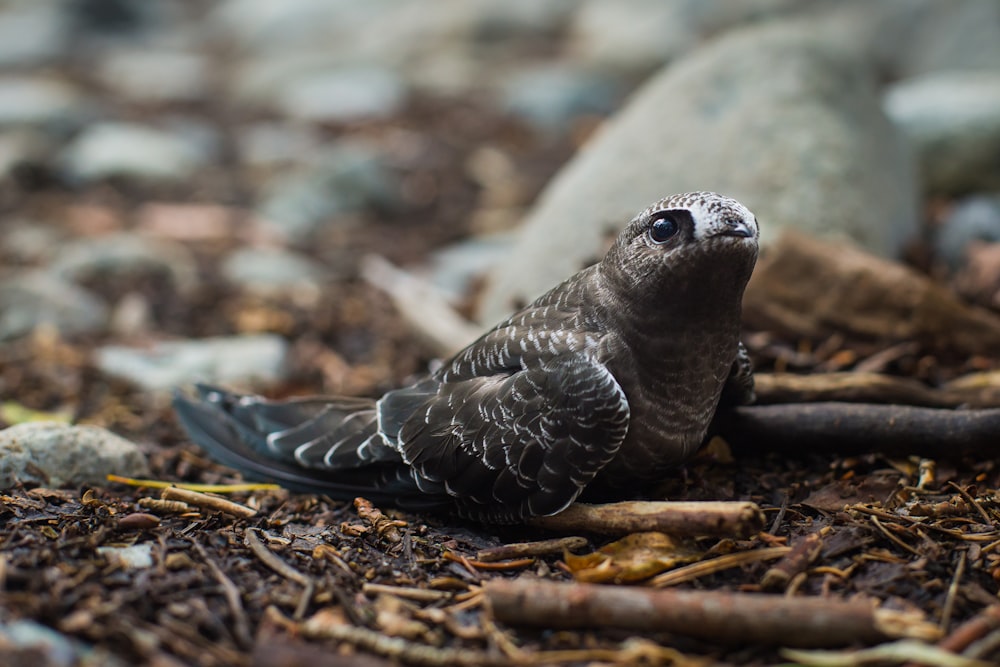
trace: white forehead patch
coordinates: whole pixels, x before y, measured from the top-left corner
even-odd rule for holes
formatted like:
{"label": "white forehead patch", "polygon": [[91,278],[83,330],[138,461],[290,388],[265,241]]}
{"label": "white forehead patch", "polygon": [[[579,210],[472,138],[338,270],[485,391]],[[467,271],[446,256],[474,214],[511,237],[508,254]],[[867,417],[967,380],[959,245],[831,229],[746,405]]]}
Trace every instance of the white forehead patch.
{"label": "white forehead patch", "polygon": [[691,212],[694,223],[693,235],[695,239],[701,239],[719,234],[732,227],[732,223],[739,222],[752,231],[754,239],[758,237],[759,231],[755,217],[751,211],[735,199],[711,192],[694,192],[670,196],[662,200],[649,209],[650,213],[658,210],[671,209],[685,209]]}

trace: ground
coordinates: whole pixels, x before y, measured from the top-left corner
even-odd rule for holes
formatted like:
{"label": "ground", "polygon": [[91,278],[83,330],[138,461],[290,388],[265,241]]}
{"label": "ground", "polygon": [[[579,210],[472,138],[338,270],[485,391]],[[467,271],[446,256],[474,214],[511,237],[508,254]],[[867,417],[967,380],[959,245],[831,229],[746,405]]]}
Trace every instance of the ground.
{"label": "ground", "polygon": [[[494,578],[531,574],[557,581],[573,581],[571,558],[560,551],[535,558],[487,564],[478,552],[501,545],[566,536],[526,526],[495,527],[464,523],[449,517],[413,514],[275,490],[238,491],[227,496],[256,512],[240,516],[195,504],[173,509],[160,501],[160,490],[111,482],[89,488],[52,489],[19,487],[0,495],[0,622],[29,618],[96,648],[95,665],[111,655],[123,664],[202,665],[380,664],[389,657],[424,664],[561,661],[576,663],[685,660],[767,665],[783,660],[774,647],[605,628],[546,630],[493,622],[485,610],[481,585]],[[797,544],[804,536],[816,536],[817,557],[770,590],[793,595],[876,601],[887,609],[918,611],[946,634],[997,603],[1000,575],[1000,473],[995,460],[891,460],[876,453],[850,458],[804,450],[801,456],[735,452],[719,441],[665,482],[659,497],[674,500],[739,500],[757,502],[766,516],[764,530],[751,536],[702,538],[684,544],[684,551],[708,558]],[[270,396],[340,392],[375,395],[424,370],[433,358],[383,295],[357,278],[356,266],[340,267],[315,306],[245,293],[220,281],[215,260],[242,240],[238,233],[193,244],[203,277],[195,291],[185,294],[149,277],[127,283],[95,277],[90,286],[113,303],[126,292],[138,292],[149,302],[153,324],[140,338],[185,338],[263,330],[280,332],[292,342],[292,372],[278,385],[264,388]],[[315,258],[376,253],[404,265],[417,263],[438,247],[472,233],[469,211],[482,205],[480,186],[468,174],[469,156],[486,143],[501,147],[514,161],[528,202],[573,149],[573,138],[542,142],[529,131],[482,108],[424,101],[412,104],[403,117],[366,128],[369,133],[418,129],[425,142],[423,185],[431,194],[409,209],[370,214],[361,225],[333,227],[303,251]],[[0,346],[0,399],[42,412],[68,411],[75,422],[99,424],[139,443],[150,458],[152,480],[223,485],[241,481],[237,474],[208,460],[180,431],[165,397],[102,374],[91,361],[94,347],[119,340],[114,333],[67,338],[43,331]],[[251,174],[221,167],[216,178],[189,190],[118,184],[73,189],[41,173],[25,173],[0,189],[1,229],[15,217],[53,220],[67,239],[135,227],[139,207],[156,200],[248,206]],[[785,339],[773,332],[751,330],[746,337],[758,369],[820,372],[868,357],[880,348],[877,341]],[[682,580],[681,590],[759,592],[774,561],[760,560]],[[879,369],[897,375],[941,380],[967,371],[967,360],[938,360],[918,346],[902,353]],[[3,664],[63,664],[0,643]],[[149,544],[152,567],[135,567],[120,559],[119,547]],[[611,543],[615,539],[586,532],[582,554]],[[296,621],[310,618],[335,638],[312,637]],[[982,659],[998,658],[995,631]]]}

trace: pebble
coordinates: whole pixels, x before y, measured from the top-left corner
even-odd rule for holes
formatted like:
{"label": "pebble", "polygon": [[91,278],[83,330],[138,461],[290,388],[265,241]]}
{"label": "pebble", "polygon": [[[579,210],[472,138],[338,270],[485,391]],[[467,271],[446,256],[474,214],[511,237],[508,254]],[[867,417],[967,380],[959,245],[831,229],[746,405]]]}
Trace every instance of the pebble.
{"label": "pebble", "polygon": [[208,64],[205,58],[199,54],[177,51],[124,49],[107,54],[97,67],[97,77],[116,94],[133,101],[156,103],[161,102],[190,102],[202,99],[209,93],[211,81]]}
{"label": "pebble", "polygon": [[7,3],[0,13],[0,66],[6,67],[19,66],[39,66],[51,63],[64,53],[67,48],[68,22],[58,3],[50,2],[22,2],[20,3]]}
{"label": "pebble", "polygon": [[229,384],[244,382],[267,384],[277,383],[285,377],[288,344],[281,336],[268,334],[258,334],[156,343],[142,348],[111,345],[101,347],[95,351],[95,365],[104,373],[130,381],[147,390],[165,390],[196,381],[202,381]]}
{"label": "pebble", "polygon": [[388,168],[384,156],[374,148],[362,143],[345,141],[328,149],[313,163],[271,184],[257,210],[259,217],[290,240],[300,242],[307,240],[334,217],[369,210],[392,210],[400,205],[399,177]]}
{"label": "pebble", "polygon": [[318,122],[347,122],[365,118],[383,118],[396,113],[407,99],[408,93],[405,83],[400,76],[391,70],[372,66],[347,66],[329,71],[305,74],[287,83],[278,98],[278,107],[290,117],[301,121]]}
{"label": "pebble", "polygon": [[148,464],[145,456],[135,444],[100,427],[88,425],[73,426],[55,422],[25,422],[0,431],[0,488],[8,489],[18,481],[55,488],[65,486],[104,485],[108,473],[132,477],[141,477],[148,474]]}
{"label": "pebble", "polygon": [[99,333],[106,328],[110,309],[101,298],[89,291],[63,279],[39,270],[17,273],[0,281],[0,341],[13,339],[30,333],[43,326],[53,326],[61,336],[70,337],[77,335]]}
{"label": "pebble", "polygon": [[63,152],[60,160],[64,176],[72,183],[87,183],[115,177],[158,183],[179,182],[193,177],[196,170],[205,164],[210,156],[203,148],[173,133],[142,125],[120,122],[105,122],[89,126]]}
{"label": "pebble", "polygon": [[547,66],[533,65],[505,78],[501,93],[501,106],[513,114],[526,120],[541,130],[551,132],[567,132],[572,126],[573,119],[583,114],[606,115],[612,111],[619,97],[618,88],[610,78],[566,64],[552,64]]}
{"label": "pebble", "polygon": [[190,293],[198,284],[198,270],[193,255],[184,245],[164,239],[153,239],[129,232],[123,232],[101,236],[77,239],[62,244],[48,266],[53,274],[70,281],[81,282],[94,277],[102,277],[121,283],[134,280],[138,276],[168,276],[171,286],[182,293]]}
{"label": "pebble", "polygon": [[901,127],[914,146],[919,156],[924,187],[931,194],[958,195],[976,191],[1000,189],[1000,74],[989,72],[966,71],[938,73],[899,82],[888,90],[885,97],[885,108],[892,120]]}
{"label": "pebble", "polygon": [[75,89],[67,83],[55,78],[39,76],[26,76],[8,75],[0,77],[0,127],[24,125],[51,128],[61,132],[81,122],[82,116],[82,101]]}
{"label": "pebble", "polygon": [[1000,197],[976,196],[960,201],[943,221],[937,232],[934,245],[936,253],[953,271],[965,263],[967,246],[974,241],[1000,242]]}
{"label": "pebble", "polygon": [[323,267],[307,257],[286,249],[274,247],[243,247],[232,252],[223,261],[220,268],[222,276],[233,285],[254,292],[267,294],[271,293],[303,290],[315,293],[319,292],[324,274]]}
{"label": "pebble", "polygon": [[84,667],[96,665],[107,667],[123,667],[126,663],[102,649],[89,647],[84,643],[60,633],[49,627],[30,620],[20,619],[0,624],[0,646],[4,647],[3,652],[4,656],[13,656],[16,664],[30,664],[18,662],[21,655],[30,656],[31,664],[41,667]]}

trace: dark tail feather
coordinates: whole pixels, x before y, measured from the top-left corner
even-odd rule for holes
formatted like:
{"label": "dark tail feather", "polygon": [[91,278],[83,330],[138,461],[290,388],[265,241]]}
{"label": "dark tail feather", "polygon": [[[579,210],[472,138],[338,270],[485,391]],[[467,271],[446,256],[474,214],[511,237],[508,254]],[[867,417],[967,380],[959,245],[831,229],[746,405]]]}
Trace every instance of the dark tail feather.
{"label": "dark tail feather", "polygon": [[291,491],[324,494],[340,500],[350,500],[360,495],[377,502],[415,509],[437,509],[446,504],[446,497],[428,495],[419,489],[407,466],[394,462],[377,462],[350,470],[330,470],[302,467],[291,457],[277,456],[267,446],[267,433],[257,430],[258,425],[290,427],[287,416],[301,406],[303,418],[320,412],[321,403],[289,405],[292,410],[280,411],[281,403],[269,403],[260,415],[263,419],[246,420],[247,414],[232,414],[245,406],[238,395],[201,385],[197,387],[200,400],[194,400],[178,392],[174,395],[173,405],[180,422],[192,440],[199,445],[216,461],[240,471],[250,479],[277,483]]}

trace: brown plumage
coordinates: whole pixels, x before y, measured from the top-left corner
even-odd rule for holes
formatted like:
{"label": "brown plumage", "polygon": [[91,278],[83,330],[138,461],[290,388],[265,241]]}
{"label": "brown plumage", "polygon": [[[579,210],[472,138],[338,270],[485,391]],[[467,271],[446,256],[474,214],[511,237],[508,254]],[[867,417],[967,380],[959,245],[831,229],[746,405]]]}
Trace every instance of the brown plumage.
{"label": "brown plumage", "polygon": [[174,407],[192,438],[218,459],[256,478],[275,480],[293,489],[323,492],[343,499],[363,494],[377,501],[418,508],[453,508],[461,515],[486,521],[512,522],[528,516],[556,513],[579,497],[625,497],[653,483],[699,448],[725,389],[725,400],[744,402],[752,396],[752,380],[739,337],[742,294],[756,260],[758,232],[755,216],[737,201],[712,193],[690,193],[664,198],[631,220],[602,262],[581,271],[495,327],[422,380],[373,400],[318,397],[279,402],[199,386],[200,401],[177,395]]}

